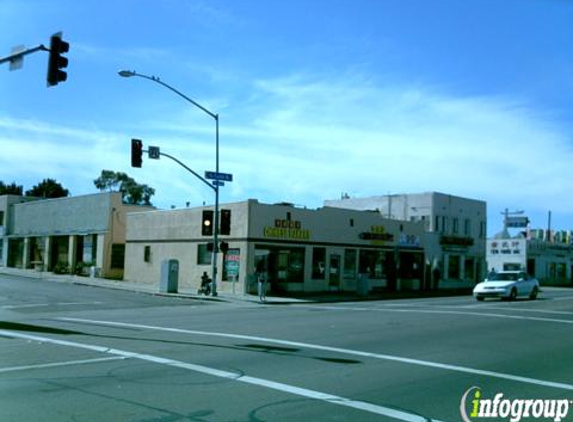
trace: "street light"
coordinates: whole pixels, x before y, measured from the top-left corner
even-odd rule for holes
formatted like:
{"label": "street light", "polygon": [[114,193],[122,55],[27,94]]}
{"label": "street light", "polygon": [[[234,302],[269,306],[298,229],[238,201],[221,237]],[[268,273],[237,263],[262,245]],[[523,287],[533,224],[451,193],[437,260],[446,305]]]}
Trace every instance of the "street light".
{"label": "street light", "polygon": [[[160,78],[156,76],[149,76],[137,73],[138,72],[127,70],[121,70],[117,73],[122,77],[131,77],[135,76],[150,80],[159,84],[170,90],[200,109],[215,120],[216,128],[216,173],[219,173],[219,115],[213,113],[195,101],[169,85],[160,80]],[[213,247],[212,280],[213,285],[212,292],[212,296],[217,296],[216,284],[217,276],[217,256],[219,249],[218,241],[219,221],[219,184],[213,184],[212,186],[215,192],[215,205],[214,218],[213,237],[214,243]]]}

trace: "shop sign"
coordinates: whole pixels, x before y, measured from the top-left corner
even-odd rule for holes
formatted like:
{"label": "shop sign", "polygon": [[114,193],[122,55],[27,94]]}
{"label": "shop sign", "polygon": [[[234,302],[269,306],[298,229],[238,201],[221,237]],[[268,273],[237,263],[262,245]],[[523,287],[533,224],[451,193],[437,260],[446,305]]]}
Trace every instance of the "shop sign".
{"label": "shop sign", "polygon": [[274,227],[268,227],[268,226],[264,228],[264,237],[294,240],[310,240],[310,230],[302,228],[302,225],[300,221],[285,220],[277,219],[275,221]]}
{"label": "shop sign", "polygon": [[447,246],[470,247],[474,245],[474,239],[470,237],[447,236],[440,236],[440,245]]}
{"label": "shop sign", "polygon": [[400,235],[399,244],[400,246],[409,247],[420,247],[421,243],[420,239],[418,236],[412,235],[408,235],[404,233]]}
{"label": "shop sign", "polygon": [[229,249],[225,256],[224,261],[225,271],[227,278],[233,280],[237,280],[239,276],[240,262],[240,249]]}
{"label": "shop sign", "polygon": [[525,246],[522,242],[513,240],[515,241],[497,241],[491,242],[490,247],[489,253],[493,255],[499,254],[510,255],[508,254],[518,255],[522,254],[523,250],[522,248]]}
{"label": "shop sign", "polygon": [[506,217],[505,222],[507,228],[525,228],[529,225],[529,221],[528,217],[520,216],[512,216],[510,217]]}
{"label": "shop sign", "polygon": [[365,240],[369,240],[375,242],[392,242],[394,239],[394,235],[390,233],[387,233],[384,226],[372,226],[370,232],[363,232],[359,234],[360,239]]}

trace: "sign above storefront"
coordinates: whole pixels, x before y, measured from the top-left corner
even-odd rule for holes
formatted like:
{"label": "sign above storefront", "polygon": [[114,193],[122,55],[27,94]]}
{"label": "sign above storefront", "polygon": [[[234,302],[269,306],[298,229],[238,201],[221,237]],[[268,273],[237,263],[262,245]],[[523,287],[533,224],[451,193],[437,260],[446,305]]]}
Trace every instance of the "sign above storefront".
{"label": "sign above storefront", "polygon": [[305,240],[305,241],[310,239],[310,230],[302,228],[302,223],[299,221],[276,219],[274,223],[274,227],[264,227],[264,237],[271,238],[285,239],[292,240]]}
{"label": "sign above storefront", "polygon": [[474,239],[470,237],[448,236],[440,236],[440,245],[445,246],[470,247],[474,245]]}
{"label": "sign above storefront", "polygon": [[387,233],[384,226],[372,226],[370,232],[363,232],[359,234],[359,238],[363,240],[367,240],[375,242],[392,242],[394,239],[394,235],[391,233]]}

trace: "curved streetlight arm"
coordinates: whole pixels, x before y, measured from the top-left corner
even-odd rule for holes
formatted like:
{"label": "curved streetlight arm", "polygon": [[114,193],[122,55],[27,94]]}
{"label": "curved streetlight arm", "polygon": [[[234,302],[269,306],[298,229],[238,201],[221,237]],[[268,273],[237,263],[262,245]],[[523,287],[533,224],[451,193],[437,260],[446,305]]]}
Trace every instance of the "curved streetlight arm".
{"label": "curved streetlight arm", "polygon": [[123,77],[130,77],[135,76],[147,79],[153,81],[162,85],[186,100],[216,120],[218,120],[218,114],[215,114],[210,111],[195,101],[171,86],[164,82],[157,76],[150,76],[138,73],[134,71],[123,70],[118,72],[119,75]]}

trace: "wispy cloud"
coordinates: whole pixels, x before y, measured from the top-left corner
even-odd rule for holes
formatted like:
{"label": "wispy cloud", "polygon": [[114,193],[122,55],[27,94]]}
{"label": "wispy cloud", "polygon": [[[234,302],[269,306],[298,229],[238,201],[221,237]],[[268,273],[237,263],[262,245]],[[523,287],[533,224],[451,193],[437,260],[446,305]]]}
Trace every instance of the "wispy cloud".
{"label": "wispy cloud", "polygon": [[438,190],[497,201],[520,202],[524,206],[537,207],[541,201],[556,203],[555,207],[569,210],[573,205],[573,199],[567,199],[568,164],[573,156],[573,151],[566,137],[547,115],[524,102],[502,97],[457,97],[421,87],[385,87],[359,75],[343,75],[334,78],[312,79],[298,76],[257,82],[259,107],[252,119],[248,136],[253,140],[251,158],[258,157],[257,168],[267,168],[265,175],[271,187],[283,186],[268,192],[289,192],[293,174],[298,175],[297,193],[306,199],[337,195],[342,191],[370,194],[392,191]]}
{"label": "wispy cloud", "polygon": [[[221,171],[234,173],[236,180],[223,189],[223,200],[240,200],[250,197],[272,202],[284,200],[319,207],[324,199],[336,198],[342,191],[361,196],[393,192],[439,191],[487,200],[497,208],[516,205],[529,210],[551,209],[566,212],[573,209],[573,199],[570,195],[569,164],[573,158],[571,142],[547,112],[517,99],[498,97],[460,97],[434,88],[416,86],[386,87],[379,81],[357,74],[311,77],[299,74],[289,77],[252,81],[252,96],[238,106],[225,108],[222,115],[221,140]],[[19,181],[19,175],[30,173],[49,177],[48,171],[57,171],[75,184],[74,193],[93,191],[92,182],[102,168],[127,171],[142,182],[156,187],[158,205],[212,202],[210,191],[177,165],[145,161],[143,170],[129,170],[129,135],[86,128],[55,126],[46,122],[0,117],[2,153],[0,160],[0,180]],[[161,135],[161,145],[200,172],[214,169],[214,128],[194,109],[154,123],[145,128]],[[183,124],[190,118],[197,119],[198,125]]]}

